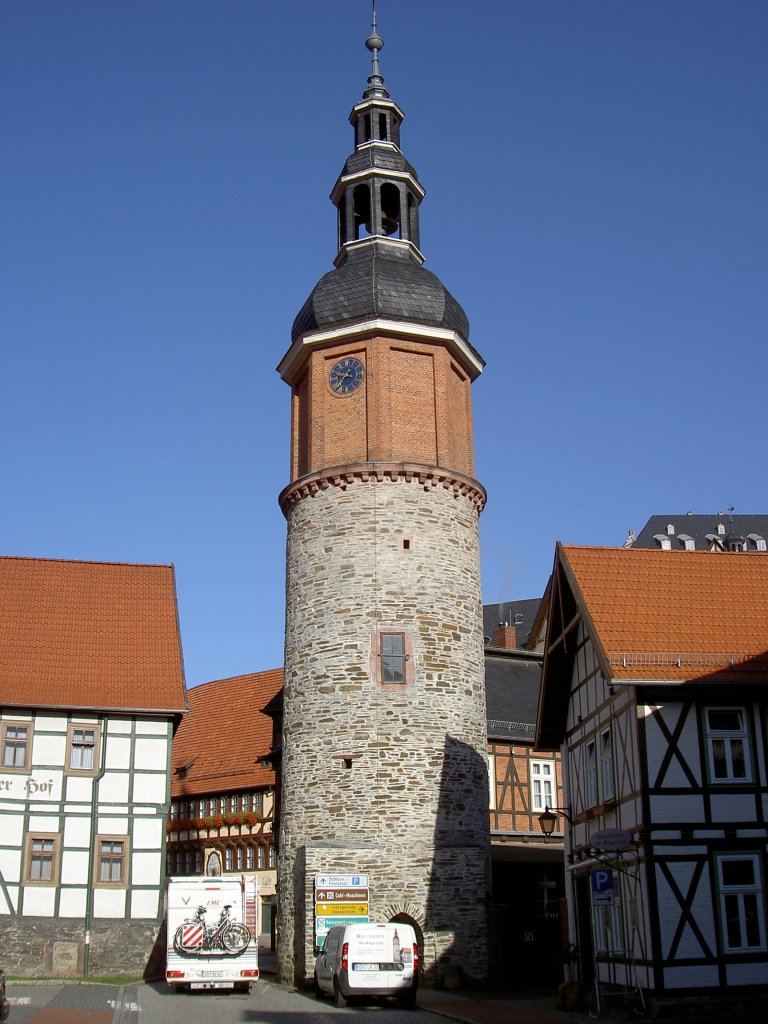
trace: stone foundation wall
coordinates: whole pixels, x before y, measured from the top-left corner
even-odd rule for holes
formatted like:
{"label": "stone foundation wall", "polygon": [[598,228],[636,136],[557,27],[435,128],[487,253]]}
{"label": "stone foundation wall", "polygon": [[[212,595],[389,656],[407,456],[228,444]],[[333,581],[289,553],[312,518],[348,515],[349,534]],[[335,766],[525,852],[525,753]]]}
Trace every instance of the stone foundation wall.
{"label": "stone foundation wall", "polygon": [[[57,918],[1,917],[0,922],[0,948],[3,960],[1,965],[7,974],[28,977],[52,976],[82,977],[85,963],[85,936],[82,921]],[[162,921],[97,920],[91,930],[89,976],[121,976],[154,977],[163,975],[165,962],[165,927]]]}

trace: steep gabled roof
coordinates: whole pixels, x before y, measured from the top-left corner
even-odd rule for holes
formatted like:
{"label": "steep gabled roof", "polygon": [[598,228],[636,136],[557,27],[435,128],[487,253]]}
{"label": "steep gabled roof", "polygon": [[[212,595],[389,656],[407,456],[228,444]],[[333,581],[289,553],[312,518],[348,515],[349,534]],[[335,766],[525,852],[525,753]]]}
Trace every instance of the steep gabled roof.
{"label": "steep gabled roof", "polygon": [[242,790],[253,787],[274,786],[275,771],[261,763],[271,749],[273,736],[273,721],[264,711],[283,687],[283,669],[274,669],[209,682],[190,689],[188,693],[189,712],[181,723],[174,739],[172,759],[172,793],[173,797]]}
{"label": "steep gabled roof", "polygon": [[177,713],[185,710],[185,690],[173,567],[169,565],[141,565],[11,557],[0,557],[0,703],[6,706]]}
{"label": "steep gabled roof", "polygon": [[768,560],[755,552],[725,553],[715,556],[707,552],[557,546],[539,715],[539,731],[542,741],[557,744],[562,733],[578,622],[583,622],[592,640],[605,677],[620,683],[768,682]]}

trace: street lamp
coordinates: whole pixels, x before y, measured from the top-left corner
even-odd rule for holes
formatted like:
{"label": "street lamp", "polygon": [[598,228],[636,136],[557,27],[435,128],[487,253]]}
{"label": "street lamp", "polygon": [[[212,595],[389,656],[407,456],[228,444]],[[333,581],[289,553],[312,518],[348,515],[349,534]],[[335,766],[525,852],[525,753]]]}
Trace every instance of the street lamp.
{"label": "street lamp", "polygon": [[569,812],[571,808],[550,808],[549,805],[545,805],[545,811],[537,817],[543,834],[548,838],[554,833],[559,816],[563,816],[569,824],[573,824]]}

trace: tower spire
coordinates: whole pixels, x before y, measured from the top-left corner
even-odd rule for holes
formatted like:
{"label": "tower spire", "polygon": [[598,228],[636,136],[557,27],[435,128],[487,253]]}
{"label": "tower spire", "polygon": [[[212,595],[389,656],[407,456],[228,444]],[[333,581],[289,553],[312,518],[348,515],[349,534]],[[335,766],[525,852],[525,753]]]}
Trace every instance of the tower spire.
{"label": "tower spire", "polygon": [[365,44],[372,56],[372,70],[368,80],[368,86],[363,95],[367,98],[379,97],[388,98],[389,94],[384,85],[384,80],[380,73],[378,58],[379,51],[383,48],[384,42],[377,32],[377,22],[376,1],[372,0],[372,11],[371,34],[367,39]]}

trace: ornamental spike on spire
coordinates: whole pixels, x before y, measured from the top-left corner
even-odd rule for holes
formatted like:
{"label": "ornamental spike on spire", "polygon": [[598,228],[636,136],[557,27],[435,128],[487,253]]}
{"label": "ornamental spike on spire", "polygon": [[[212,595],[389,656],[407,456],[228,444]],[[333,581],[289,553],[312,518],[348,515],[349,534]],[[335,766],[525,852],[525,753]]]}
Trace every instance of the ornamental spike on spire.
{"label": "ornamental spike on spire", "polygon": [[368,80],[368,86],[364,93],[364,98],[382,97],[388,98],[389,94],[384,85],[384,80],[380,73],[378,58],[379,51],[383,48],[384,42],[377,32],[377,22],[376,1],[372,0],[372,11],[371,34],[366,41],[365,45],[372,55],[372,70]]}

